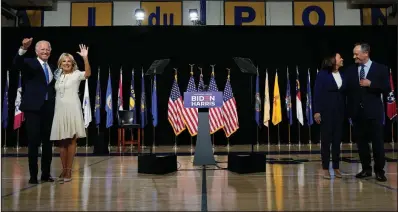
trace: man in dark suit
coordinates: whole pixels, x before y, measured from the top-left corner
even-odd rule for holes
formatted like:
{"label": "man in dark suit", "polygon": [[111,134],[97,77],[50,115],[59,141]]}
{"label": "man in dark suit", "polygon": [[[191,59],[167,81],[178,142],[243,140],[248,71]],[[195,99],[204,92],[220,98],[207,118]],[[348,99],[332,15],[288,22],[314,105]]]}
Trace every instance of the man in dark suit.
{"label": "man in dark suit", "polygon": [[347,97],[348,114],[352,121],[354,137],[357,146],[362,167],[362,171],[355,176],[358,178],[366,178],[372,176],[371,156],[370,152],[369,143],[371,140],[374,160],[374,171],[377,180],[383,182],[387,180],[385,176],[384,168],[385,164],[385,156],[383,134],[383,126],[384,106],[381,98],[381,94],[387,94],[390,88],[389,81],[389,76],[388,67],[370,60],[369,56],[370,50],[370,46],[365,43],[355,45],[353,52],[356,65],[352,66],[346,72],[348,88],[347,92],[348,98]]}
{"label": "man in dark suit", "polygon": [[26,38],[22,41],[22,45],[14,59],[13,65],[23,73],[24,81],[24,85],[22,98],[20,108],[24,113],[25,117],[28,142],[28,151],[30,178],[29,183],[34,184],[38,184],[37,174],[38,176],[38,149],[41,142],[42,146],[41,167],[41,181],[48,182],[53,182],[50,172],[52,157],[52,144],[50,140],[51,127],[54,113],[55,97],[55,93],[54,86],[55,82],[52,71],[53,69],[48,64],[48,59],[51,53],[51,44],[47,41],[40,41],[36,43],[35,50],[37,57],[35,58],[25,58],[24,55],[32,43],[32,38]]}

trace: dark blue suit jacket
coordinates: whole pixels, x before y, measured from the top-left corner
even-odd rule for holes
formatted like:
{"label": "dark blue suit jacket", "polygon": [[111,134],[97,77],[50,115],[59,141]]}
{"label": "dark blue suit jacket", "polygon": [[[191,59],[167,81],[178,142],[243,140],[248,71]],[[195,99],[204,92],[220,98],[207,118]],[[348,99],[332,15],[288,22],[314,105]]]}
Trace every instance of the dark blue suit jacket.
{"label": "dark blue suit jacket", "polygon": [[[37,58],[25,58],[24,55],[20,56],[17,52],[17,54],[14,58],[13,63],[14,67],[22,72],[24,78],[23,91],[21,103],[20,107],[21,111],[39,111],[43,104],[44,104],[46,93],[48,93],[48,102],[51,104],[55,104],[55,91],[54,87],[55,83],[54,77],[51,82],[47,84],[45,74],[42,66]],[[50,66],[51,70],[56,70]]]}
{"label": "dark blue suit jacket", "polygon": [[320,113],[322,117],[327,117],[340,116],[335,118],[339,118],[343,119],[345,112],[345,93],[347,86],[347,81],[345,76],[340,72],[340,75],[342,79],[342,85],[339,89],[335,80],[331,72],[325,70],[321,70],[318,74],[315,81],[314,96],[314,113]]}
{"label": "dark blue suit jacket", "polygon": [[389,72],[387,67],[381,64],[372,61],[372,63],[366,78],[371,81],[370,87],[360,87],[359,82],[358,65],[352,65],[344,72],[347,77],[347,99],[348,115],[353,121],[357,120],[359,115],[358,112],[362,105],[366,118],[371,119],[382,120],[384,115],[384,108],[381,96],[382,93],[385,97],[390,89],[389,78]]}

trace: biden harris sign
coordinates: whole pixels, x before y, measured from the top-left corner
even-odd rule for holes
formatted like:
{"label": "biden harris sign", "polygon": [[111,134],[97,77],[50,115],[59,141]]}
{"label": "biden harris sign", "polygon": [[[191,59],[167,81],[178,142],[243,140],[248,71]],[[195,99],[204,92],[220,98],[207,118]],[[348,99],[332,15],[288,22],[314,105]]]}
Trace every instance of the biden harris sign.
{"label": "biden harris sign", "polygon": [[184,92],[184,107],[189,108],[213,108],[222,107],[223,101],[223,99],[222,92]]}

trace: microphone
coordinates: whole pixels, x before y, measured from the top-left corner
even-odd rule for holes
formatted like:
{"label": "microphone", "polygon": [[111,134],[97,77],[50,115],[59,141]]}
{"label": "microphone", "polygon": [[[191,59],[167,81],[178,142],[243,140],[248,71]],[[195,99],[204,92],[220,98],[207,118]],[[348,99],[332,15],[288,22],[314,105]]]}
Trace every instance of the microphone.
{"label": "microphone", "polygon": [[206,85],[202,85],[204,86],[200,86],[199,88],[204,91],[207,91],[208,90],[208,86]]}

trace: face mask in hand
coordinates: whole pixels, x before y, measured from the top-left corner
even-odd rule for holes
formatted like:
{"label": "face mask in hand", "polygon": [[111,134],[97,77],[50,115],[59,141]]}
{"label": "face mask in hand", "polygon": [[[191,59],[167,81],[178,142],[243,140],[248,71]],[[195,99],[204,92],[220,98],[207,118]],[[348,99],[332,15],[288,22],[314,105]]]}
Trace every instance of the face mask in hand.
{"label": "face mask in hand", "polygon": [[59,79],[63,71],[63,70],[58,68],[58,69],[55,70],[54,75],[54,79],[57,80]]}

